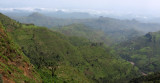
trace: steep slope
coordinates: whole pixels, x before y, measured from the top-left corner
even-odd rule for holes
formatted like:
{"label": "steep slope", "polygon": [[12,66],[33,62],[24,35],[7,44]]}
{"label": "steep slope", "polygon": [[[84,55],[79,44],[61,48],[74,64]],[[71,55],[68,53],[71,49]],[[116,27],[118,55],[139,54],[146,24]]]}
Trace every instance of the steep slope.
{"label": "steep slope", "polygon": [[20,23],[19,23],[14,20],[13,20],[6,16],[1,13],[0,14],[0,21],[4,27],[6,27],[7,32],[13,31],[15,29],[21,27]]}
{"label": "steep slope", "polygon": [[160,32],[152,32],[154,33],[149,33],[144,36],[130,40],[130,41],[123,43],[122,43],[115,48],[119,49],[117,50],[120,56],[122,56],[124,59],[134,62],[136,66],[138,66],[140,69],[141,70],[146,73],[153,72],[158,72],[160,70],[160,66],[159,62],[160,64],[159,58],[160,60],[160,50],[159,52],[160,46],[160,42],[159,44],[160,40],[159,41],[160,37]]}
{"label": "steep slope", "polygon": [[8,36],[1,23],[0,24],[0,73],[2,76],[3,83],[18,83],[27,82],[40,83],[41,81],[39,74],[37,73],[36,72],[31,63],[30,63],[28,58],[23,55],[25,54],[23,54],[18,46],[14,44]]}

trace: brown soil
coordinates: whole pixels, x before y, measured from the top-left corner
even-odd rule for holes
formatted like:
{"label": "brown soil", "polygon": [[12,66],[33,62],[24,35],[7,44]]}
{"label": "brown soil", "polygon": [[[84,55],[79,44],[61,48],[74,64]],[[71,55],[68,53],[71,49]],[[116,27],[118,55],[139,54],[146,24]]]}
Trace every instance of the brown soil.
{"label": "brown soil", "polygon": [[14,81],[3,76],[2,78],[3,82],[4,83],[16,83]]}

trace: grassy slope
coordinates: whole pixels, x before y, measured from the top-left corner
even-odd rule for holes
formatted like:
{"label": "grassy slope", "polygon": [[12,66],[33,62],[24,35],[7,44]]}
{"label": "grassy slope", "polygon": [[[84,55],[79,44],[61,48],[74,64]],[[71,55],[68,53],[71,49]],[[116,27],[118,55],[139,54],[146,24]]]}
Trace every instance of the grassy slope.
{"label": "grassy slope", "polygon": [[4,28],[0,22],[0,74],[2,74],[2,79],[4,83],[10,83],[8,82],[12,83],[17,82],[15,83],[27,82],[40,83],[41,81],[40,77],[35,71],[32,65],[31,63],[30,65],[29,59],[26,57],[24,55],[21,51],[19,47],[13,43],[13,42],[8,36],[4,29]]}

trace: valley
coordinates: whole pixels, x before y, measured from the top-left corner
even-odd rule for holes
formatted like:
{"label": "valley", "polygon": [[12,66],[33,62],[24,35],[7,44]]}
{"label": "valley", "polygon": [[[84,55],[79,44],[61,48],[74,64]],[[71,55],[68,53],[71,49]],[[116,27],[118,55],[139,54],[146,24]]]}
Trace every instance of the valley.
{"label": "valley", "polygon": [[0,16],[0,33],[1,40],[0,43],[0,81],[3,81],[5,83],[45,83],[118,83],[137,83],[160,82],[160,73],[159,75],[160,66],[159,62],[160,56],[159,48],[160,42],[159,37],[160,39],[160,24],[154,23],[142,23],[135,20],[121,20],[107,17],[89,18],[85,19],[57,18],[46,16],[42,14],[38,13],[34,13],[26,17],[9,17],[1,13]]}

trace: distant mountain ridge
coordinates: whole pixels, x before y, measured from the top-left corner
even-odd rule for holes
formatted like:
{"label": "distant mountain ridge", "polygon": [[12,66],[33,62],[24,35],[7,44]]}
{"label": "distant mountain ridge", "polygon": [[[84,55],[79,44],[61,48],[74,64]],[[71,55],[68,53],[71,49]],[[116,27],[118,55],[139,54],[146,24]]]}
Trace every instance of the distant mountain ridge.
{"label": "distant mountain ridge", "polygon": [[[26,17],[11,17],[14,19],[23,23],[34,23],[35,25],[48,27],[50,28],[56,26],[63,26],[76,23],[88,25],[86,26],[90,26],[94,28],[100,29],[104,29],[110,31],[110,30],[119,29],[123,30],[124,29],[133,29],[141,31],[150,32],[151,32],[155,31],[160,30],[159,25],[160,27],[160,24],[152,23],[142,23],[137,21],[133,19],[134,20],[121,20],[112,18],[104,17],[94,18],[82,19],[66,18],[52,17],[48,15],[46,15],[36,12],[37,13],[33,13]],[[145,27],[145,31],[144,29]]]}
{"label": "distant mountain ridge", "polygon": [[[106,35],[110,38],[112,42],[117,43],[115,42],[120,42],[128,40],[130,38],[139,36],[145,33],[143,31],[142,33],[142,28],[146,28],[145,31],[146,32],[151,31],[149,30],[155,31],[155,28],[157,31],[159,25],[150,24],[146,24],[140,23],[134,20],[130,21],[131,20],[119,20],[111,18],[103,17],[91,19],[68,19],[54,18],[43,15],[39,13],[34,13],[26,17],[22,17],[12,18],[23,23],[32,23],[39,26],[44,26],[49,28],[53,28],[57,27],[61,28],[69,25],[76,24],[82,24],[89,27],[90,29],[94,29],[93,28],[100,31],[103,31],[105,35]],[[152,28],[152,29],[150,28],[151,26]],[[154,26],[154,30],[153,28]]]}

